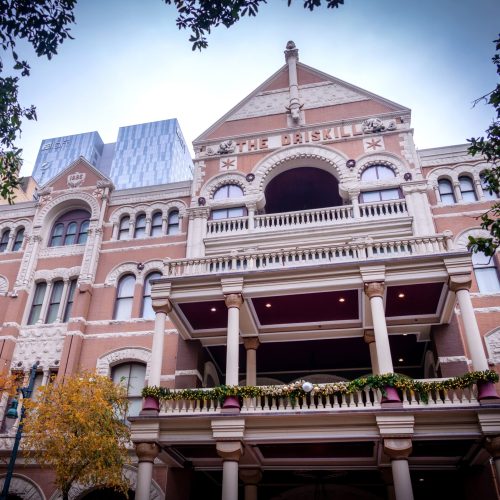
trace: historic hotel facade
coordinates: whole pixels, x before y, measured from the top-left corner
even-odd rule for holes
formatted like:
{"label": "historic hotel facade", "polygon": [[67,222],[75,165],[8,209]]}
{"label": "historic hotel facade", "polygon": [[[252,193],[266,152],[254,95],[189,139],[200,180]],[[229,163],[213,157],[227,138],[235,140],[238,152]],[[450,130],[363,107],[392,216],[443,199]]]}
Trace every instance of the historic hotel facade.
{"label": "historic hotel facade", "polygon": [[[327,499],[498,498],[496,467],[500,458],[500,405],[493,385],[485,381],[466,388],[429,389],[426,398],[412,390],[361,388],[345,395],[337,390],[347,382],[372,374],[402,374],[415,379],[437,381],[495,368],[500,361],[500,287],[497,258],[471,257],[466,248],[468,235],[480,235],[477,218],[498,197],[484,189],[482,174],[488,164],[467,154],[465,145],[417,151],[413,145],[410,110],[298,62],[298,49],[289,41],[283,67],[194,141],[194,180],[117,190],[107,176],[84,158],[77,159],[42,186],[35,201],[0,207],[0,352],[3,365],[14,371],[28,371],[35,360],[40,360],[39,384],[85,369],[95,369],[127,384],[130,400],[134,464],[125,471],[137,498],[259,500]],[[49,475],[19,457],[11,490],[19,498],[58,499]],[[276,388],[256,397],[210,399],[174,391],[220,386],[300,386],[310,381],[313,391],[294,398]],[[8,458],[16,428],[3,419],[0,453]],[[171,399],[140,398],[144,385],[172,388]],[[112,498],[90,486],[76,485],[71,498]],[[2,414],[9,403],[2,399]]]}

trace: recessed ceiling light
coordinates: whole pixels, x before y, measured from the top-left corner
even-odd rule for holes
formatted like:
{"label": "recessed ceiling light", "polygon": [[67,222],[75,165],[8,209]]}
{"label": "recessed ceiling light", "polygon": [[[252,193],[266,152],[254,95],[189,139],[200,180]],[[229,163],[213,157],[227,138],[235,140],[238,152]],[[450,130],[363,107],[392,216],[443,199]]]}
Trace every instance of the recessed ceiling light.
{"label": "recessed ceiling light", "polygon": [[272,304],[270,303],[266,303],[265,306],[267,308],[271,308],[272,306]]}
{"label": "recessed ceiling light", "polygon": [[405,294],[403,293],[399,293],[398,296],[398,298],[404,298],[405,296]]}
{"label": "recessed ceiling light", "polygon": [[398,361],[398,362],[402,362],[405,360],[403,358],[399,358]]}
{"label": "recessed ceiling light", "polygon": [[214,307],[213,307],[209,310],[212,312],[216,312],[217,309]]}
{"label": "recessed ceiling light", "polygon": [[344,301],[345,303],[345,298],[341,297],[339,298],[339,302],[343,303]]}

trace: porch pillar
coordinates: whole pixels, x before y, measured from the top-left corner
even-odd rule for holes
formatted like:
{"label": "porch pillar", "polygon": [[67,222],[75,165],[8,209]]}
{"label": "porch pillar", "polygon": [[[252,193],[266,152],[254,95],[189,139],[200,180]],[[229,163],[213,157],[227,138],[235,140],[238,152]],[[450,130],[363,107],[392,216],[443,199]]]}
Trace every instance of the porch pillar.
{"label": "porch pillar", "polygon": [[238,293],[233,293],[225,295],[225,302],[228,309],[228,319],[226,349],[226,372],[225,385],[238,385],[239,371],[239,330],[240,308],[243,302],[242,294]]}
{"label": "porch pillar", "polygon": [[239,460],[244,451],[240,441],[224,441],[216,443],[216,449],[218,454],[223,460],[222,498],[222,500],[238,500],[238,474]]}
{"label": "porch pillar", "polygon": [[352,205],[353,217],[358,220],[361,216],[361,214],[359,204],[359,200],[360,190],[358,189],[351,189],[348,191],[351,207]]}
{"label": "porch pillar", "polygon": [[458,275],[454,276],[450,276],[449,283],[450,289],[455,292],[457,297],[463,322],[466,343],[472,362],[472,368],[476,371],[483,371],[489,369],[487,359],[482,344],[482,340],[477,323],[472,304],[469,291],[471,284],[471,279],[470,275]]}
{"label": "porch pillar", "polygon": [[375,375],[380,373],[378,363],[376,347],[375,336],[373,330],[365,330],[364,335],[364,339],[365,343],[367,343],[369,347],[372,372]]}
{"label": "porch pillar", "polygon": [[258,484],[262,478],[262,472],[258,469],[241,469],[239,473],[239,477],[244,484],[244,500],[258,500]]}
{"label": "porch pillar", "polygon": [[495,437],[490,437],[486,438],[485,447],[492,457],[495,468],[497,482],[500,482],[500,435]]}
{"label": "porch pillar", "polygon": [[256,386],[256,351],[260,344],[259,338],[255,336],[256,337],[248,337],[244,338],[244,344],[246,351],[246,386]]}
{"label": "porch pillar", "polygon": [[162,299],[155,299],[153,296],[152,306],[155,313],[155,326],[153,338],[149,377],[148,382],[148,386],[160,386],[163,357],[164,335],[167,315],[172,310],[172,306],[170,300],[166,298]]}
{"label": "porch pillar", "polygon": [[381,374],[393,373],[393,366],[384,309],[383,301],[383,297],[385,286],[384,282],[373,282],[369,283],[365,283],[365,294],[369,297],[373,323],[376,353],[378,364],[378,369]]}
{"label": "porch pillar", "polygon": [[160,451],[159,446],[155,443],[144,442],[146,443],[136,443],[136,452],[138,459],[138,466],[137,481],[135,495],[135,500],[149,500],[153,469],[153,464]]}
{"label": "porch pillar", "polygon": [[412,443],[411,439],[406,438],[404,439],[384,439],[384,452],[390,457],[392,470],[395,494],[396,500],[413,500],[413,495],[412,486],[408,462],[408,457],[411,453],[412,449]]}

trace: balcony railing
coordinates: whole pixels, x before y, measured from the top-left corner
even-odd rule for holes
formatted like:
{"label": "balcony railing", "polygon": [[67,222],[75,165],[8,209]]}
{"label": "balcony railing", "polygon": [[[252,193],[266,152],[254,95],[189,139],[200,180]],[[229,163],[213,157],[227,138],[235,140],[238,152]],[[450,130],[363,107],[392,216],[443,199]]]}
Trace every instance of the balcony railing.
{"label": "balcony railing", "polygon": [[[292,398],[288,396],[263,396],[256,398],[245,398],[242,403],[241,410],[241,415],[256,413],[278,414],[320,412],[333,412],[383,409],[381,391],[366,388],[349,394],[341,394],[319,395]],[[461,408],[480,405],[477,399],[477,389],[474,385],[472,388],[440,390],[432,390],[428,392],[425,398],[409,390],[400,392],[403,407],[415,410],[421,410],[440,407],[445,408]],[[160,416],[219,414],[223,410],[220,401],[208,399],[196,400],[184,400],[166,400],[161,402]],[[444,379],[427,379],[436,382]]]}
{"label": "balcony railing", "polygon": [[379,258],[403,257],[413,255],[421,255],[439,253],[445,253],[452,250],[451,236],[442,234],[425,237],[416,237],[380,240],[374,241],[368,238],[348,243],[317,247],[284,249],[251,253],[247,253],[165,261],[165,271],[164,275],[172,277],[190,275],[198,275],[270,269],[283,269],[343,262],[361,261]]}
{"label": "balcony railing", "polygon": [[299,229],[299,228],[339,224],[364,220],[408,216],[406,200],[398,199],[373,203],[359,204],[359,217],[355,216],[353,206],[341,206],[310,210],[281,213],[258,215],[251,218],[247,216],[234,218],[208,221],[207,226],[207,237],[273,230]]}

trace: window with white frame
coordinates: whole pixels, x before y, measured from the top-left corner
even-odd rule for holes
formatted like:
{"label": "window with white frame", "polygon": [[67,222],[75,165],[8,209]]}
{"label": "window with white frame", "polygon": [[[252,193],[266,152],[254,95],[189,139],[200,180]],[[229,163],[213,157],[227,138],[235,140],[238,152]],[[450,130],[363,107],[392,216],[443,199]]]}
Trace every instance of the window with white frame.
{"label": "window with white frame", "polygon": [[456,203],[452,182],[447,179],[438,179],[438,188],[442,204],[449,205]]}
{"label": "window with white frame", "polygon": [[137,416],[141,410],[142,406],[142,399],[141,392],[145,384],[146,366],[145,364],[136,362],[130,362],[117,365],[112,368],[111,377],[114,383],[124,386],[126,388],[128,401],[129,401],[128,416]]}
{"label": "window with white frame", "polygon": [[472,261],[477,284],[480,293],[496,293],[500,292],[500,282],[497,268],[496,267],[494,257],[488,257],[482,252],[472,253]]}
{"label": "window with white frame", "polygon": [[155,319],[155,313],[152,307],[151,289],[151,285],[150,281],[152,280],[161,278],[162,274],[156,271],[147,275],[144,282],[143,298],[142,303],[142,317],[145,319]]}
{"label": "window with white frame", "polygon": [[222,200],[232,198],[236,198],[244,196],[243,190],[240,186],[233,184],[226,184],[216,190],[213,195],[213,200]]}
{"label": "window with white frame", "polygon": [[49,324],[57,321],[68,322],[74,298],[77,281],[76,277],[66,282],[61,279],[56,280],[51,283],[50,293],[46,293],[48,288],[47,282],[43,281],[37,283],[35,289],[28,318],[28,324],[31,325],[38,323],[44,323]]}
{"label": "window with white frame", "polygon": [[120,278],[118,285],[113,319],[118,320],[127,320],[131,318],[134,295],[135,283],[136,280],[134,275],[130,274],[126,274]]}
{"label": "window with white frame", "polygon": [[477,201],[477,197],[475,192],[473,180],[469,176],[465,175],[461,175],[458,179],[459,181],[460,189],[463,201],[468,202],[472,202]]}
{"label": "window with white frame", "polygon": [[361,177],[361,181],[369,181],[384,180],[391,179],[395,177],[395,173],[392,168],[385,165],[379,164],[369,166],[362,172]]}
{"label": "window with white frame", "polygon": [[118,240],[125,240],[129,238],[130,220],[130,216],[126,215],[127,216],[124,216],[120,219],[118,235]]}
{"label": "window with white frame", "polygon": [[499,194],[495,192],[490,190],[488,183],[486,179],[486,172],[481,172],[479,177],[480,177],[482,192],[483,190],[483,197],[486,199],[497,199]]}

